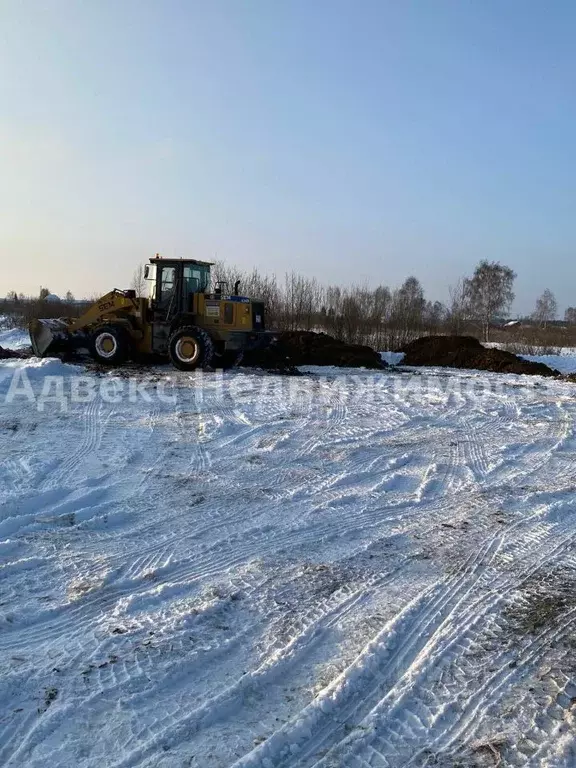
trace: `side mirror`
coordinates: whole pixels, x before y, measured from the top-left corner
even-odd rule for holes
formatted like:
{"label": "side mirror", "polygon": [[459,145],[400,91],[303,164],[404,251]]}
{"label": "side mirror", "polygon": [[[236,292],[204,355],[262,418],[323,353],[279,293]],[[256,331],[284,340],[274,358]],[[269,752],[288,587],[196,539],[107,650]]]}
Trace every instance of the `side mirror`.
{"label": "side mirror", "polygon": [[145,265],[144,270],[144,278],[147,279],[148,279],[149,275],[149,265]]}

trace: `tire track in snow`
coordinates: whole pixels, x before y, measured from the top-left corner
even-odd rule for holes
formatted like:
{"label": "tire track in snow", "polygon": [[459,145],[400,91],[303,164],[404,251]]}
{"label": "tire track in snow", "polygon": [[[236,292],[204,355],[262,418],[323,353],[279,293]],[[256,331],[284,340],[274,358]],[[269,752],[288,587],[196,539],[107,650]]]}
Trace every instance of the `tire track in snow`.
{"label": "tire track in snow", "polygon": [[440,582],[415,599],[372,640],[342,678],[336,681],[310,704],[293,722],[273,735],[260,747],[233,764],[235,768],[252,768],[258,766],[288,766],[296,753],[301,762],[341,740],[348,722],[361,720],[397,681],[421,651],[429,637],[457,606],[498,550],[501,539],[496,535],[479,553],[471,557],[459,573],[444,582]]}
{"label": "tire track in snow", "polygon": [[[121,760],[113,764],[115,768],[126,768],[137,765],[156,752],[160,745],[168,740],[176,742],[193,734],[195,736],[205,728],[210,727],[243,704],[247,706],[244,696],[248,691],[252,697],[258,698],[258,690],[265,692],[270,685],[287,673],[297,664],[302,665],[314,647],[322,642],[324,635],[365,597],[365,586],[363,588],[349,594],[345,594],[317,608],[309,618],[305,617],[300,632],[295,635],[284,645],[270,650],[255,670],[243,675],[229,687],[216,695],[207,698],[200,707],[178,718],[168,718],[166,723],[150,738],[149,730],[145,731],[148,738],[144,747],[140,746]],[[260,705],[265,712],[269,708],[264,698]],[[256,711],[251,717],[258,719],[259,715]],[[137,737],[135,739],[136,745],[143,740]],[[144,731],[139,735],[144,736]]]}
{"label": "tire track in snow", "polygon": [[[403,735],[409,740],[394,750],[394,754],[410,756],[418,744],[432,744],[433,725],[418,724],[418,738],[414,739],[413,724],[418,722],[418,715],[402,709],[402,692],[396,688],[405,677],[408,681],[408,690],[416,688],[420,697],[422,680],[427,675],[427,667],[434,668],[436,656],[431,653],[430,643],[440,642],[440,650],[437,655],[446,663],[446,649],[462,643],[462,636],[443,635],[442,627],[448,624],[483,577],[486,582],[483,593],[469,606],[464,608],[460,618],[466,634],[473,633],[466,641],[468,645],[473,644],[486,614],[495,610],[503,598],[502,586],[496,589],[487,588],[494,576],[485,573],[499,550],[505,535],[510,535],[523,523],[515,523],[492,540],[480,561],[483,570],[478,574],[476,564],[470,571],[476,576],[463,592],[456,589],[452,594],[442,591],[432,603],[434,607],[443,605],[438,615],[429,607],[425,615],[435,617],[438,621],[418,621],[410,637],[420,638],[420,646],[415,646],[401,633],[399,643],[404,652],[404,658],[384,659],[400,668],[391,685],[368,692],[366,686],[354,691],[354,685],[367,669],[370,677],[363,676],[372,686],[374,677],[378,677],[380,661],[374,666],[370,650],[346,673],[343,688],[350,680],[351,696],[361,700],[355,708],[341,703],[339,693],[327,691],[284,730],[273,736],[264,745],[236,763],[238,767],[268,765],[289,766],[297,755],[299,765],[308,765],[308,759],[327,748],[331,750],[340,745],[336,734],[345,732],[345,725],[359,723],[377,700],[372,718],[376,719],[382,706],[391,701],[392,710],[400,709],[396,724],[382,722],[362,724],[363,730],[400,735],[405,722],[412,724]],[[559,541],[551,537],[547,547],[539,547],[536,558],[523,573],[524,579],[573,545],[576,535],[576,523],[568,526],[568,533]],[[338,753],[309,764],[318,766],[339,765],[352,765],[358,756],[362,764],[369,764],[365,756],[358,755],[357,748],[364,741],[357,735],[343,739],[357,747],[350,752]],[[482,688],[486,709],[496,702],[487,694],[500,678],[507,680],[518,676],[510,672],[509,658]],[[535,657],[529,650],[526,660],[518,659],[518,666],[525,665]],[[507,592],[517,589],[517,576],[508,583]],[[473,701],[475,688],[461,695],[463,699]],[[425,666],[417,677],[419,653]],[[417,605],[427,602],[427,595],[417,599]],[[539,647],[546,650],[547,646],[543,640]],[[459,713],[453,712],[453,716],[460,722]],[[442,733],[446,731],[445,712]],[[381,750],[371,747],[381,756]],[[372,643],[383,641],[380,637]],[[384,633],[392,633],[388,627]]]}
{"label": "tire track in snow", "polygon": [[[225,549],[220,541],[216,541],[213,547],[198,554],[193,563],[183,563],[174,567],[172,577],[175,582],[201,581],[206,578],[213,577],[256,556],[272,556],[279,550],[291,551],[296,543],[301,546],[336,535],[341,536],[366,525],[378,525],[382,518],[382,512],[359,514],[352,526],[345,527],[335,535],[331,521],[311,527],[304,531],[297,529],[272,533],[259,527],[241,533],[238,538],[227,539]],[[148,584],[136,585],[128,582],[123,588],[121,583],[116,585],[112,580],[110,593],[97,594],[91,599],[85,601],[81,607],[68,611],[68,618],[65,624],[60,624],[63,630],[77,622],[80,612],[85,611],[90,612],[90,604],[97,613],[100,607],[104,610],[124,595],[131,592],[136,594],[147,589]],[[149,551],[150,556],[158,549],[163,553],[166,549],[166,542],[162,541],[159,545],[154,544]],[[53,632],[57,627],[51,624],[45,631],[49,633]],[[212,552],[217,552],[221,555],[219,561],[215,561]],[[266,535],[267,547],[262,547],[262,535]],[[41,641],[42,629],[40,636],[36,636],[37,640]],[[28,631],[34,636],[34,628]],[[178,539],[178,534],[174,534],[174,540]],[[4,644],[0,638],[0,647]],[[229,556],[223,557],[227,551]]]}
{"label": "tire track in snow", "polygon": [[[490,587],[494,582],[493,576],[487,576],[485,589],[455,616],[454,625],[448,633],[439,632],[420,659],[416,659],[403,675],[401,682],[380,701],[368,719],[361,724],[362,732],[368,732],[370,736],[355,735],[346,738],[342,745],[336,745],[336,751],[313,765],[326,768],[334,758],[342,765],[351,765],[356,758],[367,764],[373,750],[370,765],[416,764],[429,753],[444,753],[470,739],[474,728],[508,691],[506,685],[518,681],[519,671],[543,656],[553,639],[557,642],[570,631],[570,623],[562,630],[551,629],[543,633],[510,663],[510,648],[506,647],[500,654],[495,646],[490,648],[492,656],[491,667],[496,661],[497,671],[487,675],[481,685],[477,679],[477,666],[466,669],[464,655],[473,647],[482,647],[479,637],[489,624],[488,617],[500,619],[498,608],[521,583],[573,547],[576,537],[576,522],[567,526],[567,533],[558,540],[556,536],[549,536],[547,542],[541,542],[535,556],[525,567],[519,581],[517,575]],[[434,683],[426,685],[427,680],[436,667],[453,667],[470,676],[469,688],[459,685],[456,701],[449,707],[438,701],[436,712],[431,707],[434,700]],[[510,537],[521,524],[515,523],[503,534]],[[437,724],[441,735],[434,735]],[[519,547],[527,554],[528,547]],[[386,741],[380,734],[388,734]]]}
{"label": "tire track in snow", "polygon": [[80,409],[81,437],[76,443],[76,449],[63,459],[59,466],[46,480],[47,487],[59,487],[68,482],[69,478],[75,474],[84,459],[96,449],[106,425],[102,423],[102,402],[95,397]]}
{"label": "tire track in snow", "polygon": [[[474,536],[484,530],[492,537],[490,513],[500,505],[511,507],[519,493],[505,488],[507,484],[532,476],[536,483],[547,469],[552,474],[560,459],[568,467],[566,453],[572,439],[572,409],[565,404],[556,415],[549,408],[550,424],[535,425],[530,405],[520,419],[527,419],[532,438],[537,434],[541,438],[531,451],[505,457],[510,463],[491,475],[483,471],[485,467],[470,448],[469,454],[465,440],[471,425],[464,417],[472,401],[466,398],[438,404],[421,404],[411,414],[409,406],[398,409],[406,415],[404,434],[386,433],[378,423],[348,424],[362,409],[341,410],[342,418],[338,416],[340,405],[334,409],[334,419],[317,420],[327,426],[321,440],[314,444],[306,429],[304,420],[298,422],[298,429],[288,437],[284,436],[281,450],[266,453],[266,448],[276,445],[277,425],[260,424],[244,401],[236,416],[217,414],[218,419],[210,420],[205,447],[218,457],[207,465],[197,446],[186,447],[186,418],[170,434],[182,443],[173,455],[173,476],[162,479],[154,477],[163,460],[155,465],[152,447],[143,451],[141,459],[135,459],[137,468],[147,466],[152,470],[144,475],[138,471],[138,479],[142,481],[137,502],[139,514],[127,528],[119,532],[112,550],[103,558],[107,574],[101,589],[83,596],[81,604],[63,609],[67,616],[58,617],[59,606],[54,612],[34,617],[45,622],[45,628],[30,628],[30,636],[24,627],[7,628],[9,634],[0,636],[0,646],[6,639],[16,641],[19,629],[25,630],[31,648],[49,648],[51,652],[58,650],[63,637],[74,637],[76,648],[69,658],[81,658],[82,648],[92,648],[95,655],[112,646],[110,638],[104,640],[101,635],[102,622],[109,619],[126,598],[141,606],[139,616],[153,615],[150,611],[156,600],[159,605],[170,605],[170,595],[191,594],[227,573],[241,568],[255,558],[272,561],[286,556],[283,552],[301,558],[310,553],[320,561],[333,557],[336,545],[351,556],[366,543],[395,534],[401,530],[416,530],[416,526],[429,527],[431,537],[439,524],[458,514],[473,515]],[[377,659],[374,666],[383,678],[378,690],[374,690],[371,702],[382,718],[386,713],[378,708],[389,690],[409,701],[411,696],[426,695],[428,665],[422,666],[422,653],[430,643],[430,650],[444,650],[444,659],[450,659],[452,666],[462,665],[460,680],[449,683],[462,693],[468,691],[470,671],[467,659],[468,650],[481,635],[481,629],[470,623],[465,628],[463,620],[471,622],[476,614],[499,621],[500,609],[496,603],[482,602],[483,592],[487,592],[486,573],[490,572],[497,583],[504,588],[507,582],[502,573],[507,574],[512,583],[523,578],[522,573],[528,573],[537,551],[541,553],[541,565],[546,565],[568,552],[573,540],[569,521],[563,518],[552,526],[546,519],[546,509],[553,508],[553,499],[537,499],[521,490],[520,495],[539,507],[542,521],[539,525],[536,519],[526,523],[532,534],[523,538],[522,549],[508,546],[508,527],[500,528],[497,535],[502,536],[502,542],[490,557],[484,572],[469,576],[470,588],[468,592],[463,585],[460,596],[450,593],[443,598],[449,602],[448,615],[442,620],[440,604],[435,614],[431,607],[435,596],[442,602],[441,590],[446,588],[445,582],[439,581],[435,588],[439,593],[423,592],[419,605],[420,615],[429,607],[428,620],[410,634],[410,626],[405,627],[405,633],[411,640],[404,656],[399,655],[402,648],[389,648],[391,658],[397,660],[393,672],[399,677],[396,683],[386,678],[387,665]],[[138,685],[133,702],[136,709],[158,693],[166,703],[166,719],[159,716],[154,728],[155,735],[163,733],[175,745],[186,741],[188,732],[175,707],[176,698],[171,698],[170,688],[155,682],[146,688],[146,676],[162,658],[151,651],[148,656],[140,656],[137,663],[140,671],[135,673],[136,665],[123,660],[98,672],[99,689],[112,699],[127,685]],[[58,712],[67,712],[70,719],[85,706],[95,713],[98,705],[98,695],[94,691],[71,702],[62,700],[44,714],[32,734],[31,723],[34,719],[23,718],[16,738],[11,738],[11,755],[18,738],[23,739],[27,747],[18,752],[20,758],[48,742],[57,727],[60,733],[66,733],[66,722],[59,717]],[[279,664],[287,679],[297,679],[298,671],[306,666],[306,659],[315,638],[319,648],[331,621],[328,613],[321,611],[316,617],[310,614],[311,625],[305,619],[300,630],[295,623],[294,650],[291,663]],[[412,450],[413,477],[421,476],[425,456],[429,463],[434,455],[439,470],[419,502],[415,501],[412,486],[388,495],[385,484],[394,482],[396,468],[392,460],[404,456]],[[499,403],[495,410],[498,416],[478,412],[478,429],[486,422],[484,453],[490,466],[498,452],[494,441],[510,444],[510,435],[503,435],[497,420],[505,417],[509,423],[514,421],[513,409]],[[204,711],[208,719],[199,719],[204,724],[197,732],[196,740],[208,729],[214,729],[218,723],[234,722],[237,716],[229,704],[244,689],[236,679],[237,687],[230,687],[228,696],[211,702],[212,708]],[[207,494],[206,500],[193,507],[185,506],[186,491],[176,491],[172,485],[179,474],[185,475],[186,467],[195,467],[207,476],[197,493]],[[446,726],[442,732],[442,723],[433,721],[439,749],[449,742],[449,733],[457,742],[465,732],[467,738],[475,734],[472,718],[469,731],[458,732],[456,719],[445,711]],[[218,483],[218,478],[224,478],[231,488],[242,488],[246,495],[239,500],[234,495],[234,506],[226,503],[226,495],[219,496],[211,491],[211,483]],[[462,546],[462,552],[472,550],[477,539],[469,540],[460,531],[449,528],[443,532],[443,539],[452,547]],[[449,429],[457,423],[462,440],[448,451],[437,442],[443,428]],[[262,462],[251,467],[239,467],[235,449],[263,456]],[[84,551],[91,553],[111,545],[104,532],[96,532]],[[255,621],[247,626],[245,634],[238,633],[237,647],[257,637],[262,625]],[[346,729],[347,718],[344,710],[344,722],[337,723],[327,742],[334,746],[343,743],[341,736]],[[264,675],[259,678],[259,690],[264,692],[277,673],[272,660]],[[487,686],[481,697],[481,702],[497,707],[500,697],[489,698],[498,681],[494,678]],[[164,598],[155,596],[153,583],[143,577],[151,571],[158,571],[158,585],[167,586]],[[264,588],[263,583],[256,580],[246,592],[246,601],[252,604]],[[388,455],[390,460],[381,462],[367,451],[365,464],[360,450],[364,445]],[[129,741],[122,741],[123,752],[119,759],[131,759],[134,737],[133,733]],[[274,487],[274,495],[269,497],[266,513],[266,496],[259,496],[258,488],[272,487],[278,477],[282,482]],[[326,506],[326,492],[336,483],[337,491],[331,501],[337,503],[339,498],[346,504]],[[224,641],[219,646],[215,635],[214,660],[226,658]],[[363,599],[349,604],[349,616],[361,615]],[[411,687],[406,685],[407,678],[416,673],[419,659],[421,677]],[[161,749],[159,741],[150,745],[149,759],[153,761]],[[506,691],[518,676],[506,678],[502,669],[502,691]],[[284,758],[286,765],[294,765],[302,753],[291,753]],[[167,416],[166,425],[177,424],[167,409],[160,409],[159,417]],[[456,413],[441,415],[448,402],[458,406]],[[350,753],[351,765],[365,759],[355,750]],[[276,615],[272,612],[262,616],[262,623],[274,623]],[[296,477],[301,477],[297,493],[293,493],[289,483]],[[349,718],[353,726],[364,712],[362,707]],[[473,464],[477,467],[464,482],[463,470]],[[509,512],[509,517],[520,516],[523,510],[520,504]],[[477,487],[490,492],[486,498],[477,500]],[[540,656],[527,656],[526,669],[530,668]],[[365,659],[362,655],[358,664],[358,679],[364,679],[361,663]],[[551,543],[552,529],[557,537],[558,550],[554,550]],[[329,451],[342,467],[330,466]],[[120,498],[121,486],[111,493],[111,499]],[[272,513],[271,497],[282,511]],[[241,438],[229,444],[229,438],[234,432]],[[429,416],[431,408],[435,418],[422,421],[421,416]],[[344,697],[349,703],[353,698],[353,691],[349,691]],[[339,716],[338,708],[334,705],[331,713],[322,713]],[[282,659],[283,645],[274,649]],[[412,626],[418,623],[418,616],[411,615]],[[163,449],[169,452],[171,443],[169,439]],[[217,455],[223,450],[229,451],[227,457]],[[445,581],[452,583],[456,576],[452,574]],[[108,443],[110,425],[109,421],[105,438]],[[419,651],[419,645],[427,636],[428,640]],[[442,635],[450,625],[452,634]],[[205,697],[199,701],[210,704],[210,698]],[[521,435],[529,435],[528,429],[522,428]],[[234,425],[228,432],[228,425],[233,417]],[[409,735],[404,734],[405,743],[410,743]],[[264,520],[264,514],[271,516],[267,524]],[[196,541],[199,532],[205,541]],[[401,764],[391,757],[391,765]],[[143,731],[137,731],[144,739],[147,732]],[[380,758],[371,753],[372,762]],[[227,754],[222,741],[222,755]],[[209,720],[208,711],[212,713],[214,720]],[[240,411],[245,414],[245,419],[239,418]],[[385,594],[385,581],[380,589]],[[406,444],[407,440],[413,448],[407,449]],[[329,691],[338,690],[338,684]],[[407,567],[405,559],[400,565]],[[170,521],[167,526],[167,509]]]}

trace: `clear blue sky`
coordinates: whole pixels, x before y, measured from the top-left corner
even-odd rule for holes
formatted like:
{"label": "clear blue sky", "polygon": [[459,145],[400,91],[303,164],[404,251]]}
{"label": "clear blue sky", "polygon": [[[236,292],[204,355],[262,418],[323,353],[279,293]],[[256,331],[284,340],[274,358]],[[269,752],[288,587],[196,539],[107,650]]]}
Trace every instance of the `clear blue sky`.
{"label": "clear blue sky", "polygon": [[41,283],[62,294],[68,287],[80,296],[128,284],[135,265],[158,250],[165,255],[214,257],[280,274],[292,268],[326,281],[398,284],[410,273],[420,277],[430,298],[447,298],[447,287],[483,257],[501,260],[518,271],[516,311],[529,311],[542,288],[551,287],[563,307],[576,302],[576,105],[576,3],[517,0],[359,0],[155,0],[47,0],[0,0],[0,296],[10,289],[35,291]]}

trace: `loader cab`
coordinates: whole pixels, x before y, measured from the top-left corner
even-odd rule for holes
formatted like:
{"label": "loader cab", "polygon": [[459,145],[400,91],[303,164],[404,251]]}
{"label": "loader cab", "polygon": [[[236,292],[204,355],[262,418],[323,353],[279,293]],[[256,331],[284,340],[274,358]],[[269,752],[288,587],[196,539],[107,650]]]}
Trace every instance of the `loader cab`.
{"label": "loader cab", "polygon": [[165,259],[155,256],[145,268],[145,277],[150,283],[150,306],[157,318],[163,315],[167,320],[178,314],[192,311],[194,295],[207,292],[210,287],[210,271],[211,263],[195,260],[173,259]]}

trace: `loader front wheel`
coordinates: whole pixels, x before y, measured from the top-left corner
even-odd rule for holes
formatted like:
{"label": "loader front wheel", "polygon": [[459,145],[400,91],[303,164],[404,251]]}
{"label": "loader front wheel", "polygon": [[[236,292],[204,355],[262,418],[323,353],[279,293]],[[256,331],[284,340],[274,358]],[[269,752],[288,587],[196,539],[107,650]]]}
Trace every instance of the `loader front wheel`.
{"label": "loader front wheel", "polygon": [[112,325],[98,327],[91,336],[91,353],[94,360],[107,365],[119,365],[125,362],[130,352],[130,344],[127,335],[123,329]]}
{"label": "loader front wheel", "polygon": [[210,366],[214,352],[213,343],[208,333],[199,327],[191,326],[186,326],[175,331],[169,339],[168,350],[171,363],[180,370],[191,371],[201,367],[206,367]]}

